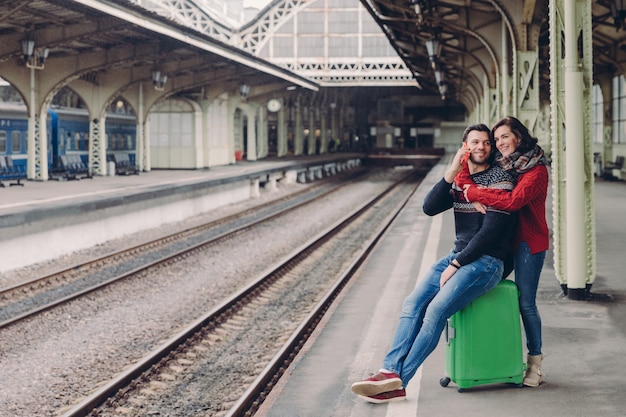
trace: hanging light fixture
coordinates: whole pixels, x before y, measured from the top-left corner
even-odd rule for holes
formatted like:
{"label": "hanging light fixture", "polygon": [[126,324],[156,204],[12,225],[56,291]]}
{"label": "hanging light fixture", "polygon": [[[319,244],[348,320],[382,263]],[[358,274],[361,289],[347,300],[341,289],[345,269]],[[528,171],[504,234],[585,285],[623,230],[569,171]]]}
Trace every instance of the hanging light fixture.
{"label": "hanging light fixture", "polygon": [[44,64],[47,59],[49,54],[49,48],[35,49],[35,41],[29,37],[20,41],[21,50],[24,63],[25,63],[26,67],[40,70],[44,69]]}
{"label": "hanging light fixture", "polygon": [[445,97],[448,89],[447,84],[442,82],[439,86],[439,90],[441,97],[442,100],[445,100]]}
{"label": "hanging light fixture", "polygon": [[415,13],[416,14],[418,23],[423,23],[424,19],[424,12],[422,4],[422,0],[413,0],[412,3],[413,8]]}
{"label": "hanging light fixture", "polygon": [[250,86],[244,83],[245,84],[241,84],[239,88],[240,95],[243,100],[246,100],[250,92]]}
{"label": "hanging light fixture", "polygon": [[429,58],[431,61],[436,59],[439,57],[441,50],[441,45],[440,41],[436,38],[432,38],[432,39],[427,40],[426,39],[425,44]]}
{"label": "hanging light fixture", "polygon": [[163,91],[168,78],[168,76],[162,73],[162,71],[158,69],[153,69],[152,72],[152,79],[153,85],[155,90],[159,91]]}
{"label": "hanging light fixture", "polygon": [[23,58],[25,63],[28,63],[32,57],[34,53],[35,41],[27,38],[20,41]]}
{"label": "hanging light fixture", "polygon": [[434,71],[434,72],[436,83],[438,86],[442,84],[444,76],[443,77],[443,72],[439,70]]}

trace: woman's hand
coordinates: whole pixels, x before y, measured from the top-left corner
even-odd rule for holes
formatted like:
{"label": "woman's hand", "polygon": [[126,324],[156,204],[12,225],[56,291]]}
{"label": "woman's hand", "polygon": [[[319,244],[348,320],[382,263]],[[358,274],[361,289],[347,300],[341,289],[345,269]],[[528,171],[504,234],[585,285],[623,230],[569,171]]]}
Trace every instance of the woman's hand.
{"label": "woman's hand", "polygon": [[[487,206],[477,201],[473,201],[472,204],[476,210],[483,214],[486,214],[486,210]],[[463,187],[463,193],[466,201],[470,201],[468,197],[468,192],[469,188],[473,185],[469,184],[465,184]]]}

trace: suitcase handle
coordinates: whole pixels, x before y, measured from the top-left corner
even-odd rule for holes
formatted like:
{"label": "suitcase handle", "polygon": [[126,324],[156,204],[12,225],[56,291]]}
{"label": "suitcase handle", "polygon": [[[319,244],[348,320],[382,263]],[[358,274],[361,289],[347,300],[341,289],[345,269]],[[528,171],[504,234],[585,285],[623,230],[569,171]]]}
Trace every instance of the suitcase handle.
{"label": "suitcase handle", "polygon": [[450,345],[450,340],[455,338],[455,328],[454,328],[450,326],[450,319],[446,319],[445,336],[445,340],[447,345]]}

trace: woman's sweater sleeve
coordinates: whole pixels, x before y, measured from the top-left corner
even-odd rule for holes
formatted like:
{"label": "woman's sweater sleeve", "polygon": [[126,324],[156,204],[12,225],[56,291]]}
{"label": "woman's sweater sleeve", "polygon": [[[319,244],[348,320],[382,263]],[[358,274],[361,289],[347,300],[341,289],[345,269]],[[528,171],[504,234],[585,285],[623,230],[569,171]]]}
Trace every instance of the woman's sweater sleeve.
{"label": "woman's sweater sleeve", "polygon": [[477,201],[487,206],[490,206],[500,210],[511,211],[517,211],[519,210],[541,194],[548,186],[548,172],[545,165],[538,165],[520,176],[516,185],[512,192],[508,191],[488,188],[481,188],[473,186],[467,190],[467,194],[469,201]]}

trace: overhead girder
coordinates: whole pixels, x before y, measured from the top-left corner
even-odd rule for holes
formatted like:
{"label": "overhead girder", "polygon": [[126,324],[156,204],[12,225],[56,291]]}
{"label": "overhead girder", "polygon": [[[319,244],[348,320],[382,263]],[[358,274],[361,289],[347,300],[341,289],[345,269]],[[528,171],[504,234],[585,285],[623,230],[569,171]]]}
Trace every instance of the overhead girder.
{"label": "overhead girder", "polygon": [[[441,51],[437,59],[444,63],[448,61],[461,60],[463,56],[471,56],[479,65],[470,69],[479,77],[481,85],[486,79],[488,84],[480,90],[494,88],[499,85],[501,54],[502,46],[497,44],[506,41],[501,39],[502,24],[506,25],[512,39],[516,37],[506,11],[498,1],[474,1],[470,2],[440,1],[419,1],[420,10],[416,11],[411,1],[401,3],[382,0],[361,0],[364,5],[387,34],[391,42],[405,62],[418,78],[433,71],[423,64],[429,60],[428,53],[424,45],[426,41],[435,37],[441,42]],[[450,85],[463,82],[463,80],[450,80]],[[431,84],[427,90],[436,90],[437,86]]]}
{"label": "overhead girder", "polygon": [[274,1],[271,6],[271,10],[266,13],[262,14],[259,18],[252,20],[240,28],[237,33],[238,47],[255,55],[260,51],[269,39],[268,35],[288,21],[288,18],[298,13],[298,12],[317,0],[283,0],[279,2]]}
{"label": "overhead girder", "polygon": [[[53,56],[75,55],[82,52],[80,46],[82,43],[84,50],[88,50],[93,49],[93,45],[89,41],[89,37],[91,36],[126,28],[127,24],[116,19],[108,17],[97,18],[96,22],[82,23],[71,25],[65,25],[60,29],[57,27],[50,27],[37,30],[32,30],[25,33],[16,33],[3,35],[3,41],[0,45],[0,62],[15,58],[21,59],[21,51],[16,48],[22,39],[28,37],[36,42],[36,45],[44,45],[54,51]],[[73,43],[78,45],[74,45],[71,51],[66,46]],[[101,45],[98,49],[102,49]]]}
{"label": "overhead girder", "polygon": [[160,14],[171,18],[201,33],[203,33],[227,43],[229,43],[233,37],[233,27],[223,24],[220,20],[223,16],[217,17],[211,15],[204,5],[199,7],[195,2],[184,0],[143,0],[143,6]]}

